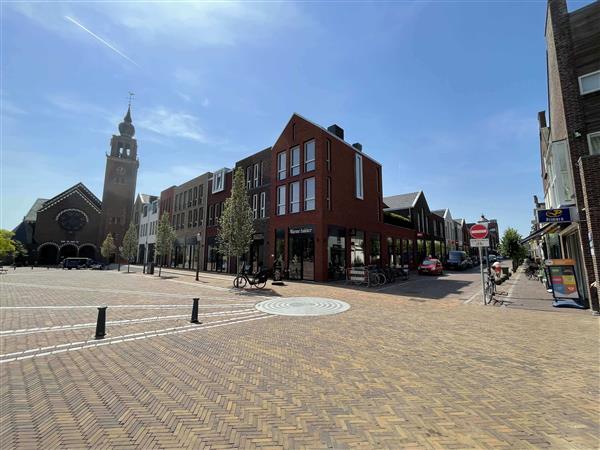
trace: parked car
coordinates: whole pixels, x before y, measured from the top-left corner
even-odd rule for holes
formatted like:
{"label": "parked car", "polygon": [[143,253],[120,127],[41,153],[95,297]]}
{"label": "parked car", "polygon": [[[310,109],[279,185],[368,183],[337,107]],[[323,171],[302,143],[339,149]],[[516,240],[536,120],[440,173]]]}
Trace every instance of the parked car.
{"label": "parked car", "polygon": [[441,262],[437,259],[426,259],[420,264],[418,268],[418,272],[420,275],[425,274],[429,274],[433,275],[435,274],[439,275],[443,274],[443,267]]}
{"label": "parked car", "polygon": [[471,267],[468,259],[468,255],[463,251],[450,251],[446,263],[446,268],[450,269],[461,270],[465,270]]}
{"label": "parked car", "polygon": [[66,269],[70,270],[74,268],[78,270],[81,269],[85,269],[89,267],[91,262],[91,258],[77,257],[67,257],[62,261],[62,265],[63,269]]}
{"label": "parked car", "polygon": [[105,268],[105,264],[101,262],[97,261],[92,261],[89,267],[92,270],[104,270]]}

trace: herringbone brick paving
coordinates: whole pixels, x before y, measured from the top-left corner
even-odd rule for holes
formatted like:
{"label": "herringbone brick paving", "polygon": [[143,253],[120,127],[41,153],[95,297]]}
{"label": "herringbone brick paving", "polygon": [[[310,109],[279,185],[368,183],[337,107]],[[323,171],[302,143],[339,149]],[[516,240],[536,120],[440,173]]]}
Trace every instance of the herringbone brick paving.
{"label": "herringbone brick paving", "polygon": [[[1,386],[1,448],[519,448],[595,448],[599,447],[598,322],[593,317],[467,306],[450,299],[424,303],[386,294],[358,293],[342,288],[293,284],[274,292],[283,295],[309,294],[341,299],[352,304],[350,311],[334,316],[306,318],[272,316],[266,319],[161,336],[0,364]],[[137,275],[77,272],[78,283],[67,282],[73,274],[46,275],[40,284],[66,286],[111,284],[111,289],[146,292],[158,284],[162,293],[208,294],[176,280],[149,280]],[[73,292],[19,287],[7,284],[13,282],[36,284],[34,277],[3,275],[1,306],[14,305],[13,296],[26,288],[32,305],[65,304],[60,295],[68,295],[69,304],[78,304]],[[110,300],[114,304],[176,303],[173,298],[155,298],[128,293]],[[52,323],[70,324],[90,322],[69,317],[62,310]],[[240,302],[240,296],[211,289],[221,302]],[[128,312],[128,317],[181,313],[171,310]],[[89,302],[105,300],[105,294],[92,292]],[[2,310],[2,331],[6,310]],[[43,314],[55,317],[51,309]]]}

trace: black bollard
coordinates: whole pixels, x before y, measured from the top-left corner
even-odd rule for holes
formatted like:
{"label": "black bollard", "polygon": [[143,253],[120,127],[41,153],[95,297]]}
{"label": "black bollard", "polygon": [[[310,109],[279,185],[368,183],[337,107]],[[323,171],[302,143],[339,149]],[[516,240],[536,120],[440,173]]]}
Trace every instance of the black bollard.
{"label": "black bollard", "polygon": [[102,339],[105,337],[106,331],[106,312],[107,306],[103,306],[105,307],[98,307],[98,314],[96,330],[95,339]]}
{"label": "black bollard", "polygon": [[198,317],[198,308],[199,298],[193,298],[193,306],[191,319],[191,323],[201,324],[200,323],[202,322],[199,322]]}

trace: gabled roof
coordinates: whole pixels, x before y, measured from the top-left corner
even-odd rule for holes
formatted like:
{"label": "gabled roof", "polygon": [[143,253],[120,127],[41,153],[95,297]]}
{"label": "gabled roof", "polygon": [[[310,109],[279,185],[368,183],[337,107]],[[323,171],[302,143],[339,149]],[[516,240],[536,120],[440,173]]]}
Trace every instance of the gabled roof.
{"label": "gabled roof", "polygon": [[37,198],[25,216],[23,220],[25,222],[35,222],[37,217],[37,213],[48,200],[49,199]]}
{"label": "gabled roof", "polygon": [[440,216],[440,217],[444,217],[444,216],[446,213],[447,209],[440,209],[431,211],[433,213]]}
{"label": "gabled roof", "polygon": [[457,219],[454,219],[454,222],[462,226],[463,225],[465,224],[465,219],[461,218]]}
{"label": "gabled roof", "polygon": [[328,135],[344,144],[347,148],[360,155],[372,161],[381,166],[379,162],[365,153],[358,150],[349,143],[339,137],[322,126],[301,115],[298,113],[294,112],[288,121],[288,125],[293,118],[295,116],[305,121],[327,133]]}
{"label": "gabled roof", "polygon": [[136,199],[136,203],[139,200],[142,204],[149,203],[157,199],[158,197],[154,195],[139,193]]}
{"label": "gabled roof", "polygon": [[44,204],[39,210],[39,212],[43,211],[58,203],[68,197],[75,194],[79,194],[87,203],[99,213],[101,213],[102,203],[84,184],[80,182],[47,201]]}
{"label": "gabled roof", "polygon": [[422,190],[417,192],[415,192],[386,197],[383,198],[384,203],[388,206],[387,210],[395,210],[411,208],[415,206],[418,199],[422,194]]}

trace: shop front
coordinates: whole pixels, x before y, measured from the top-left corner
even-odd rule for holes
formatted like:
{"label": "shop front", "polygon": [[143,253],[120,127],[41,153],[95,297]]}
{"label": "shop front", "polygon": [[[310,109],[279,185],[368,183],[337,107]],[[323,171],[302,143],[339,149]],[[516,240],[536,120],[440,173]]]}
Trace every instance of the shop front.
{"label": "shop front", "polygon": [[289,278],[293,280],[315,280],[315,245],[314,226],[310,225],[305,225],[298,227],[290,227],[288,230],[288,262]]}

